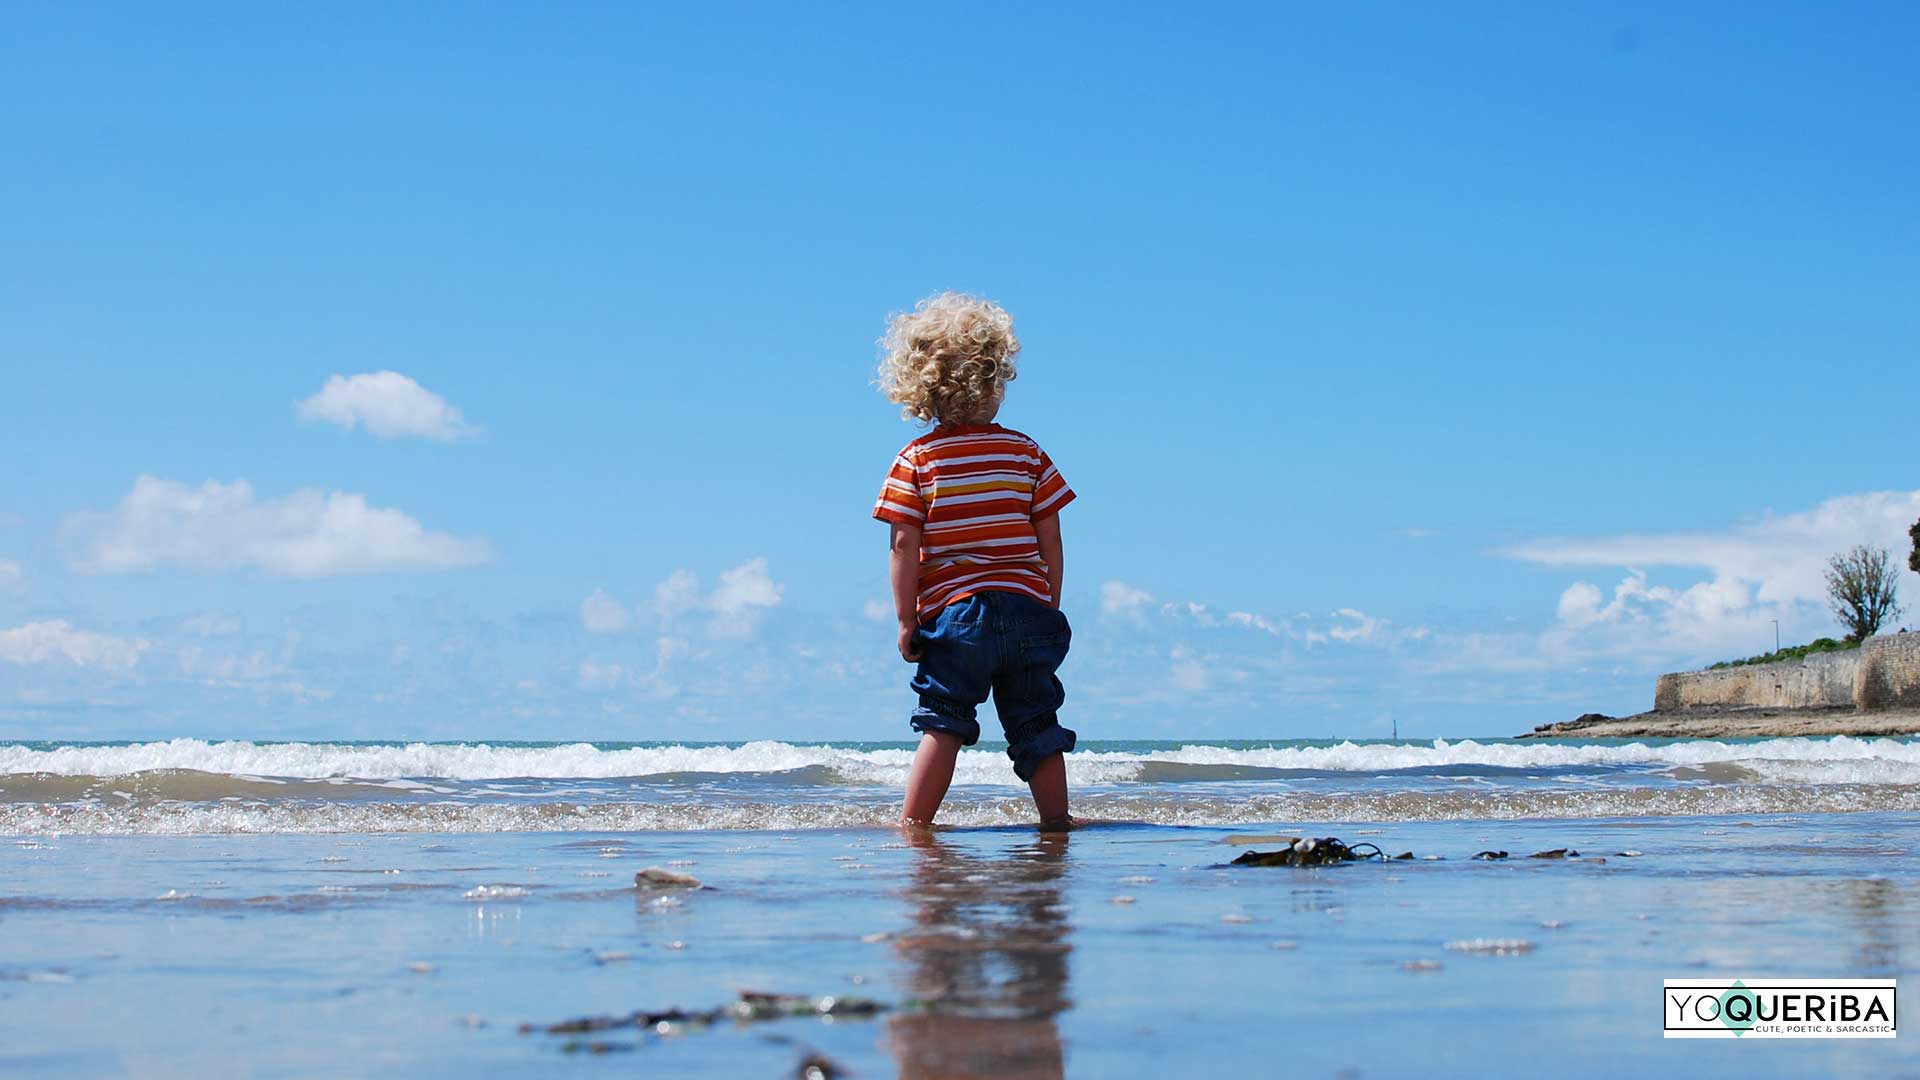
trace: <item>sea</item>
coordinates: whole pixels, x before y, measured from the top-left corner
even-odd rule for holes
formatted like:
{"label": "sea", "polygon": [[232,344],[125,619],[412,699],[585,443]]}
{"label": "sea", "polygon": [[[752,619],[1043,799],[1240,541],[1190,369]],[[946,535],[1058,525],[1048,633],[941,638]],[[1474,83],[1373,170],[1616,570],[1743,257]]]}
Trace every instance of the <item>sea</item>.
{"label": "sea", "polygon": [[[0,1074],[38,1077],[651,1076],[726,1077],[1537,1076],[1920,1076],[1914,1038],[1668,1039],[1662,1029],[1664,979],[1905,979],[1920,954],[1920,740],[1840,737],[1738,740],[1087,741],[1067,761],[1079,829],[1043,833],[1003,751],[988,743],[964,752],[938,829],[894,827],[912,747],[901,743],[357,742],[0,742]],[[1383,858],[1311,867],[1246,865],[1242,854],[1279,851],[1295,838],[1332,838]]]}

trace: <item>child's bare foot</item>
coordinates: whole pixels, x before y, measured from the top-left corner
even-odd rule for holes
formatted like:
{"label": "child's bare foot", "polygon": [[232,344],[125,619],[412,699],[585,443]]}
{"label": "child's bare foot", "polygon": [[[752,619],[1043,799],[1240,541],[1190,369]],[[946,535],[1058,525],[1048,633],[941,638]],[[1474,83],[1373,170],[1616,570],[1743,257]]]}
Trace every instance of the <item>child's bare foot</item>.
{"label": "child's bare foot", "polygon": [[903,817],[896,824],[901,836],[901,840],[909,847],[919,849],[938,849],[940,845],[935,826],[931,822],[920,821]]}
{"label": "child's bare foot", "polygon": [[1069,814],[1058,818],[1044,819],[1038,824],[1041,832],[1064,832],[1069,831],[1082,825],[1082,821]]}

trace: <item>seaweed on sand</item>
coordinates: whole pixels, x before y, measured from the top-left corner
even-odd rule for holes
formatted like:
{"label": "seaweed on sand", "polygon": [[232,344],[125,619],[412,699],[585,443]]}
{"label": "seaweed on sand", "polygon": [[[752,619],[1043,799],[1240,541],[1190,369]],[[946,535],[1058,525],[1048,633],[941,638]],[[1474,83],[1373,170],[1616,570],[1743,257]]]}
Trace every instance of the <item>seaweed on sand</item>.
{"label": "seaweed on sand", "polygon": [[837,995],[811,996],[743,991],[736,1002],[706,1010],[686,1010],[677,1007],[658,1011],[638,1010],[627,1015],[579,1017],[548,1024],[523,1023],[519,1029],[522,1034],[538,1032],[557,1035],[579,1035],[613,1030],[630,1029],[660,1033],[707,1028],[728,1019],[741,1025],[793,1017],[810,1016],[840,1019],[872,1017],[890,1007],[871,999]]}
{"label": "seaweed on sand", "polygon": [[1381,858],[1386,857],[1377,845],[1365,842],[1349,846],[1336,838],[1296,838],[1288,846],[1275,851],[1246,851],[1233,860],[1231,865],[1262,866],[1314,866]]}

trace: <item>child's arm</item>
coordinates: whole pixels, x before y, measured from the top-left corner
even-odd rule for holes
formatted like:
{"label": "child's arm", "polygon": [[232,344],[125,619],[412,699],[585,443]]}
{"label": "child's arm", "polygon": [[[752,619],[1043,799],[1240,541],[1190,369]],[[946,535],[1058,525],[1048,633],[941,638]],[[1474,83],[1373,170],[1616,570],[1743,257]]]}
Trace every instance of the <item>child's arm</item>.
{"label": "child's arm", "polygon": [[1056,513],[1033,521],[1040,555],[1046,565],[1053,607],[1059,609],[1063,576],[1063,550],[1059,518]]}
{"label": "child's arm", "polygon": [[920,651],[911,639],[918,626],[917,605],[918,579],[922,530],[919,525],[892,522],[889,545],[889,579],[899,629],[897,643],[900,654],[906,662],[915,663],[920,659]]}

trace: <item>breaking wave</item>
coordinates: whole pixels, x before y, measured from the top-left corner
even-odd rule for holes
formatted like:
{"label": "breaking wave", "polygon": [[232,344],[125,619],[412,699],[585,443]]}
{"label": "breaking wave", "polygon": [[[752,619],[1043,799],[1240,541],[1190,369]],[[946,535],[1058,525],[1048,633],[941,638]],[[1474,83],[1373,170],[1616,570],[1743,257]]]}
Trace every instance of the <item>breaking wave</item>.
{"label": "breaking wave", "polygon": [[[465,832],[789,830],[880,828],[893,824],[899,810],[895,802],[870,800],[805,803],[542,803],[536,804],[164,803],[108,805],[0,804],[0,835],[87,834],[187,835],[254,833],[451,833]],[[1103,793],[1076,798],[1075,813],[1089,820],[1176,826],[1228,826],[1261,824],[1785,814],[1920,810],[1920,786],[1836,785],[1813,787],[1741,785],[1705,788],[1633,788],[1624,790],[1325,794],[1260,794],[1239,798],[1181,798]],[[1025,797],[951,800],[941,811],[942,824],[962,826],[1031,826],[1034,810]]]}
{"label": "breaking wave", "polygon": [[[560,745],[277,743],[176,739],[126,745],[0,746],[0,785],[25,775],[107,778],[162,771],[280,779],[378,781],[693,778],[782,773],[797,783],[903,786],[913,752],[905,748],[865,748],[758,741],[737,745],[605,747],[585,742]],[[1839,737],[1785,738],[1745,742],[1696,741],[1575,744],[1476,740],[1316,745],[1221,746],[1198,744],[1169,749],[1086,749],[1069,756],[1070,776],[1081,785],[1133,782],[1175,783],[1187,780],[1267,779],[1324,774],[1387,774],[1442,770],[1453,774],[1623,769],[1707,769],[1728,764],[1756,771],[1757,777],[1834,782],[1920,783],[1920,740]],[[956,783],[1017,785],[1003,753],[970,749],[961,755]]]}
{"label": "breaking wave", "polygon": [[[178,739],[134,744],[0,744],[0,834],[77,833],[160,834],[865,828],[892,822],[913,752],[899,745],[816,745],[763,741],[735,745],[266,743]],[[1434,820],[1920,810],[1920,741],[1840,737],[1733,741],[1543,743],[1528,741],[1435,740],[1429,743],[1089,744],[1067,757],[1076,813],[1113,820],[1172,825],[1240,825],[1269,822]],[[1010,826],[1031,820],[1032,806],[1003,753],[982,746],[962,753],[943,822]]]}

